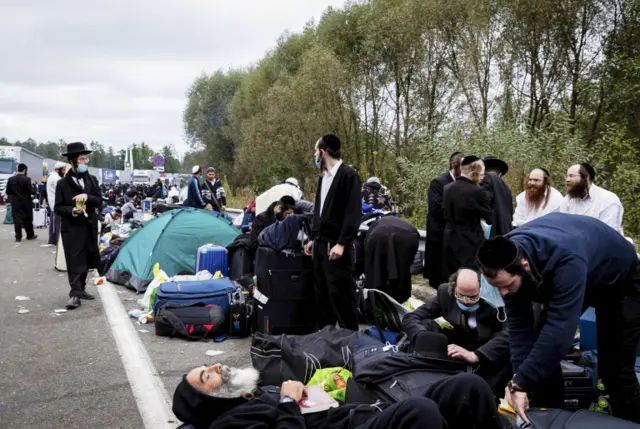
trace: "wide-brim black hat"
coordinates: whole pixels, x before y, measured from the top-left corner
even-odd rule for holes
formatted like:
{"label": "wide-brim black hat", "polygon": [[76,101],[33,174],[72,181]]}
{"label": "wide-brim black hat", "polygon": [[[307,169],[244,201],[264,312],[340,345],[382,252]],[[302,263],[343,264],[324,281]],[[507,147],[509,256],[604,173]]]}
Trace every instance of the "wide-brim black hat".
{"label": "wide-brim black hat", "polygon": [[487,170],[497,169],[499,171],[504,175],[506,175],[508,171],[508,166],[506,162],[495,157],[491,155],[487,155],[483,161]]}
{"label": "wide-brim black hat", "polygon": [[75,142],[67,144],[67,152],[61,155],[65,157],[70,157],[72,156],[88,154],[92,153],[92,151],[88,149],[87,148],[84,143],[80,142]]}

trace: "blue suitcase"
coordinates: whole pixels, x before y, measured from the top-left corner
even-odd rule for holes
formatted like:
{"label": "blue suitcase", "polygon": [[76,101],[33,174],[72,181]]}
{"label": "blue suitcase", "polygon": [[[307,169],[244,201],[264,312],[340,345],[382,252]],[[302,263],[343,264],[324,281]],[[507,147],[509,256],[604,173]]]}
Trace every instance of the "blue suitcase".
{"label": "blue suitcase", "polygon": [[228,314],[229,302],[229,294],[235,291],[236,287],[230,279],[226,278],[199,281],[181,282],[166,282],[161,284],[158,288],[156,294],[156,300],[153,307],[153,311],[154,315],[158,313],[160,309],[168,305],[183,307],[188,306],[214,304],[219,306],[225,314]]}
{"label": "blue suitcase", "polygon": [[218,270],[226,277],[228,277],[228,256],[227,249],[223,247],[211,244],[207,244],[198,248],[196,260],[196,273],[205,270],[214,275]]}

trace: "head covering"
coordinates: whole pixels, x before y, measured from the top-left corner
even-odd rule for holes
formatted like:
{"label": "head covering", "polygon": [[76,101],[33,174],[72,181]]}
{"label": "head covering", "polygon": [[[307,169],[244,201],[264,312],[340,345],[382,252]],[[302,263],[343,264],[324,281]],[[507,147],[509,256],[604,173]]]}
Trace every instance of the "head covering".
{"label": "head covering", "polygon": [[461,165],[464,166],[469,165],[479,160],[480,160],[480,158],[476,156],[472,155],[468,155],[463,158]]}
{"label": "head covering", "polygon": [[587,170],[589,177],[592,183],[594,181],[596,174],[595,169],[588,163],[584,162],[580,164],[583,167]]}
{"label": "head covering", "polygon": [[381,182],[379,178],[374,176],[369,178],[366,183],[369,184],[373,183],[377,183],[377,184],[381,185]]}
{"label": "head covering", "polygon": [[331,134],[329,134],[322,137],[322,141],[324,142],[328,149],[330,149],[335,152],[336,152],[340,151],[341,145],[340,139],[335,135]]}
{"label": "head covering", "polygon": [[543,171],[544,174],[549,177],[551,176],[548,170],[544,168],[540,167],[536,167],[536,169],[538,169],[542,171]]}
{"label": "head covering", "polygon": [[479,265],[483,268],[497,270],[505,268],[517,261],[519,255],[519,251],[517,245],[507,238],[502,236],[497,236],[483,242],[479,248],[477,257]]}
{"label": "head covering", "polygon": [[506,175],[508,171],[508,166],[506,162],[495,157],[491,155],[487,155],[483,161],[487,170],[492,170],[494,169],[500,171],[502,175]]}
{"label": "head covering", "polygon": [[297,188],[299,188],[299,184],[296,178],[292,177],[290,177],[286,179],[284,183],[289,184],[296,187]]}
{"label": "head covering", "polygon": [[57,170],[61,168],[65,168],[66,166],[66,164],[62,162],[56,162],[54,166],[54,170]]}
{"label": "head covering", "polygon": [[200,167],[199,165],[195,165],[197,166],[192,167],[192,174],[196,174],[200,171]]}
{"label": "head covering", "polygon": [[197,427],[209,427],[214,420],[222,414],[237,406],[242,405],[248,401],[244,398],[234,398],[230,399],[213,397],[198,390],[188,383],[185,376],[178,385],[174,393],[173,400],[173,412],[178,419],[185,423],[191,424]]}
{"label": "head covering", "polygon": [[448,360],[448,340],[446,336],[440,333],[425,331],[420,331],[419,334],[414,337],[415,348],[420,350],[419,354],[438,359]]}
{"label": "head covering", "polygon": [[281,197],[279,201],[282,206],[287,210],[291,209],[295,209],[295,201],[293,197],[286,195],[285,195]]}
{"label": "head covering", "polygon": [[61,155],[70,159],[74,158],[78,156],[92,153],[92,151],[86,148],[85,144],[81,142],[68,143],[66,152]]}

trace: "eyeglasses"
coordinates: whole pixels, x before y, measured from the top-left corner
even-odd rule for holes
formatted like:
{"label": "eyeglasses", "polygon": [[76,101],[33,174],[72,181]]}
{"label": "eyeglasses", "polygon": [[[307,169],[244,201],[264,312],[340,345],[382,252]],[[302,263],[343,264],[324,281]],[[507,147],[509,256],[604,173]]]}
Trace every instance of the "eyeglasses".
{"label": "eyeglasses", "polygon": [[82,156],[78,157],[78,160],[81,161],[89,161],[90,159],[90,157],[86,156]]}
{"label": "eyeglasses", "polygon": [[475,304],[479,302],[480,298],[480,296],[471,297],[467,296],[463,296],[459,295],[456,292],[455,296],[457,300],[464,304],[474,305]]}

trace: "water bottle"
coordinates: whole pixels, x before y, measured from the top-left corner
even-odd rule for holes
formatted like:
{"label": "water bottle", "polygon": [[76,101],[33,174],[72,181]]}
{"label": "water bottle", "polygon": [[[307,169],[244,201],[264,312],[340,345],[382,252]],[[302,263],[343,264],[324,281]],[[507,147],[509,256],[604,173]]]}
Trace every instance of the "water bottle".
{"label": "water bottle", "polygon": [[128,312],[129,317],[133,318],[137,320],[144,315],[144,312],[142,310],[138,309],[133,309]]}

